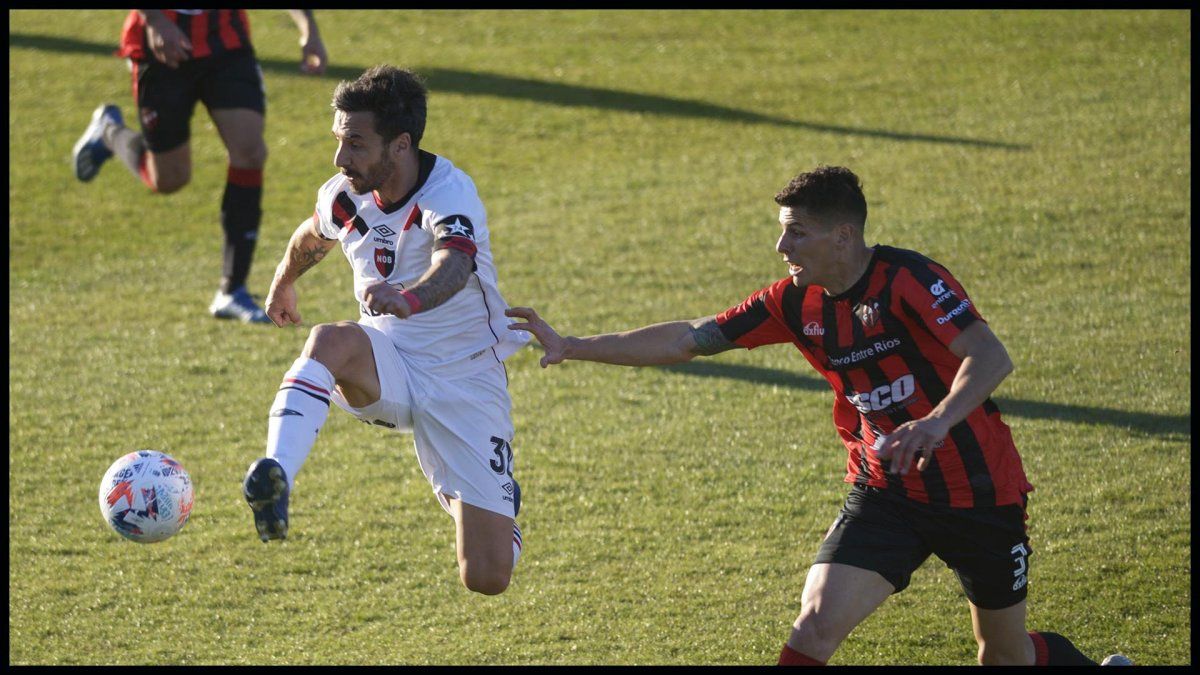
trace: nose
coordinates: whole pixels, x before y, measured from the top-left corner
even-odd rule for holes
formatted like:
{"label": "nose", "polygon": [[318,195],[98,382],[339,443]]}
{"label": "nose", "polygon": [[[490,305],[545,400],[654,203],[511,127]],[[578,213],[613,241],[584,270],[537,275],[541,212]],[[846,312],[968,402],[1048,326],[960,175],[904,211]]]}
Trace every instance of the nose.
{"label": "nose", "polygon": [[348,168],[350,164],[348,154],[342,144],[340,144],[335,152],[334,161],[335,166],[341,169]]}
{"label": "nose", "polygon": [[786,255],[791,251],[791,243],[787,234],[785,233],[780,236],[777,242],[776,249],[779,253]]}

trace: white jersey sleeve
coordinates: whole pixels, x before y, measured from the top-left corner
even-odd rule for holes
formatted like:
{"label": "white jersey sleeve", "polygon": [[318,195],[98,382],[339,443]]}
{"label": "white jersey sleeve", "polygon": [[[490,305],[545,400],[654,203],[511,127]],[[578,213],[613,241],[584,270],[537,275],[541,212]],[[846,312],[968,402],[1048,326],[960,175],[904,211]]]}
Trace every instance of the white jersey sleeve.
{"label": "white jersey sleeve", "polygon": [[430,234],[434,240],[433,253],[443,248],[453,248],[465,252],[474,259],[480,246],[486,246],[488,235],[485,211],[473,181],[464,172],[456,171],[446,180],[442,181],[421,198],[422,214],[421,228]]}
{"label": "white jersey sleeve", "polygon": [[314,216],[319,234],[324,238],[330,240],[337,240],[340,226],[333,222],[333,203],[346,181],[341,174],[336,174],[319,188]]}

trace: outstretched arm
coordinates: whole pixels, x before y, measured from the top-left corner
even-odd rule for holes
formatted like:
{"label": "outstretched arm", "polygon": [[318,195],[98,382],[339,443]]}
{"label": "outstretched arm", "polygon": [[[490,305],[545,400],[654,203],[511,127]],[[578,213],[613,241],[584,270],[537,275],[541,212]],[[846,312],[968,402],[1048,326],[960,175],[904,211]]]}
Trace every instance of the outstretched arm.
{"label": "outstretched arm", "polygon": [[505,311],[507,316],[524,319],[525,323],[511,323],[508,329],[528,331],[544,346],[545,354],[541,360],[541,366],[546,367],[569,359],[593,361],[617,365],[638,366],[666,365],[688,361],[697,356],[710,356],[739,346],[725,338],[713,316],[687,321],[675,321],[651,325],[623,332],[584,337],[561,336],[530,307],[512,307]]}
{"label": "outstretched arm", "polygon": [[298,277],[321,261],[336,244],[336,240],[327,240],[319,235],[313,217],[302,222],[291,237],[282,260],[277,267],[266,301],[266,314],[278,326],[289,324],[299,324],[301,320],[297,305],[297,298],[294,283]]}
{"label": "outstretched arm", "polygon": [[324,73],[327,65],[328,58],[318,30],[315,18],[311,10],[294,10],[287,10],[300,32],[300,43],[302,51],[301,71],[310,74],[319,75]]}

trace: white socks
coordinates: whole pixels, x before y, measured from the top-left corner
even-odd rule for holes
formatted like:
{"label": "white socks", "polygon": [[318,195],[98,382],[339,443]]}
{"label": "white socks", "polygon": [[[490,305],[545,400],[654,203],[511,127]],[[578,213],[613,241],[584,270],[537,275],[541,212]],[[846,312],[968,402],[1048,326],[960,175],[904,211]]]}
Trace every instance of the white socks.
{"label": "white socks", "polygon": [[523,540],[521,530],[514,520],[513,531],[513,570],[515,570],[521,554],[523,546]]}
{"label": "white socks", "polygon": [[330,404],[329,398],[336,379],[322,363],[301,355],[286,373],[270,410],[266,455],[278,461],[285,470],[290,490],[294,485],[295,478],[314,445],[318,433],[327,418]]}

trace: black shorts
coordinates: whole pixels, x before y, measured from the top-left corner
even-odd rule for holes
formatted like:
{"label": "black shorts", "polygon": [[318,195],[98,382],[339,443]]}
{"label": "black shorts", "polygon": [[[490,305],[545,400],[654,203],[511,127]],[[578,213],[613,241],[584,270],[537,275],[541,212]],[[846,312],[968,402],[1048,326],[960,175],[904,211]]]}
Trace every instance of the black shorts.
{"label": "black shorts", "polygon": [[967,598],[979,608],[994,610],[1011,606],[1026,598],[1031,549],[1025,526],[1025,504],[977,508],[954,508],[922,504],[882,489],[854,486],[819,550],[815,562],[844,564],[879,572],[899,592],[908,586],[912,573],[933,553],[957,574]]}
{"label": "black shorts", "polygon": [[202,101],[209,110],[243,108],[265,113],[265,91],[261,70],[252,50],[241,49],[204,58],[184,60],[175,70],[152,58],[133,63],[134,92],[143,134],[149,150],[156,153],[166,152],[185,144],[190,139],[190,122],[197,101]]}

